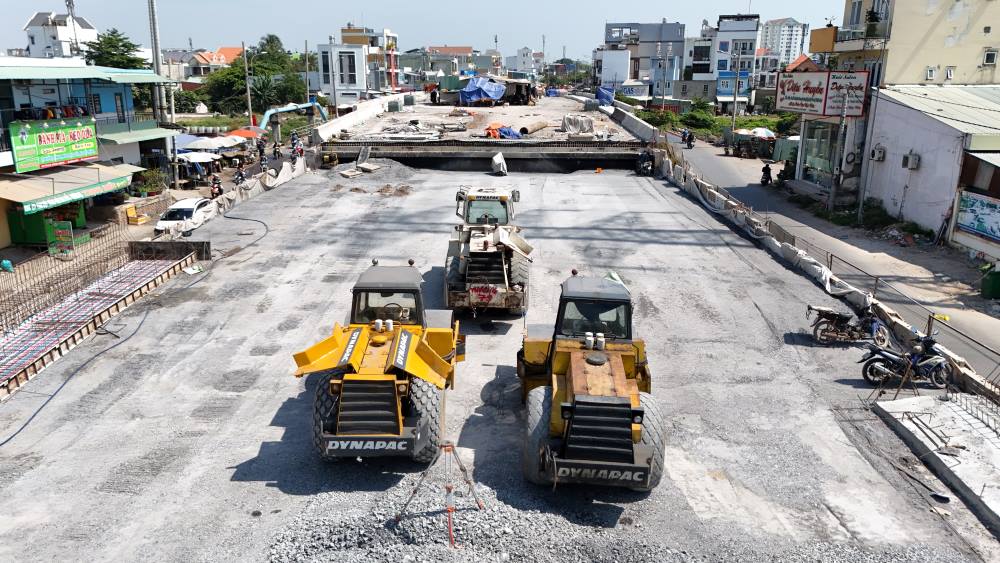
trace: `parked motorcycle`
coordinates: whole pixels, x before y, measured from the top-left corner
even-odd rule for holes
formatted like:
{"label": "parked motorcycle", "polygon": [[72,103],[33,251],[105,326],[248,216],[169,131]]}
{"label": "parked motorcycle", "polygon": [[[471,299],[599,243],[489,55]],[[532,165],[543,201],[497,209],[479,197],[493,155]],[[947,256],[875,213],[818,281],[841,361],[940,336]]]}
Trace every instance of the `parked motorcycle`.
{"label": "parked motorcycle", "polygon": [[944,389],[952,378],[951,364],[937,349],[936,341],[930,336],[925,336],[907,353],[899,353],[874,345],[869,345],[869,352],[857,363],[865,363],[862,367],[862,377],[873,386],[879,386],[888,378],[902,378],[908,369],[912,370],[910,376],[914,380],[925,380],[938,389]]}
{"label": "parked motorcycle", "polygon": [[770,184],[772,179],[770,175],[764,174],[761,179],[759,183],[763,186],[766,186]]}
{"label": "parked motorcycle", "polygon": [[636,163],[636,174],[639,176],[653,176],[654,170],[655,157],[649,151],[645,151],[638,156]]}
{"label": "parked motorcycle", "polygon": [[836,342],[851,342],[861,340],[871,340],[877,345],[884,348],[889,346],[890,340],[889,330],[873,312],[870,307],[865,309],[859,319],[855,322],[853,315],[839,312],[827,307],[807,305],[807,320],[814,311],[817,315],[812,324],[814,340],[818,343],[826,345]]}

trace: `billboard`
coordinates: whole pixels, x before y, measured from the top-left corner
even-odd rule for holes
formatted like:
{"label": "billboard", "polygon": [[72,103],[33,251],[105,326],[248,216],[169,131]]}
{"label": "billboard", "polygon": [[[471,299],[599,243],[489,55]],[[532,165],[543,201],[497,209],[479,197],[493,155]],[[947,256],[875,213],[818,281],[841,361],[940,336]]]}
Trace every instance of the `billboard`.
{"label": "billboard", "polygon": [[957,226],[962,230],[982,236],[996,242],[1000,242],[1000,200],[962,190],[959,205],[959,212],[957,216]]}
{"label": "billboard", "polygon": [[781,73],[777,85],[776,110],[824,116],[840,116],[846,100],[846,117],[859,117],[863,115],[865,97],[867,92],[868,72],[853,72],[823,71],[813,72]]}
{"label": "billboard", "polygon": [[16,121],[9,124],[9,130],[17,173],[29,172],[62,164],[92,159],[98,157],[98,146],[95,126],[93,121],[65,120],[30,121],[31,122]]}

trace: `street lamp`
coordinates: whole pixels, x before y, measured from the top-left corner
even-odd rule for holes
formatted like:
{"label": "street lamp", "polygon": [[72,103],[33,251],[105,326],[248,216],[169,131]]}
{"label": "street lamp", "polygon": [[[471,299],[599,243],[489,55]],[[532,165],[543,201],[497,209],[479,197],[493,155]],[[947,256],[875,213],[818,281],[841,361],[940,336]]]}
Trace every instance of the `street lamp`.
{"label": "street lamp", "polygon": [[247,106],[249,123],[252,128],[255,125],[253,115],[251,98],[250,79],[250,68],[252,67],[253,59],[262,54],[267,54],[267,51],[261,51],[255,54],[248,59],[245,44],[245,42],[241,42],[244,63]]}

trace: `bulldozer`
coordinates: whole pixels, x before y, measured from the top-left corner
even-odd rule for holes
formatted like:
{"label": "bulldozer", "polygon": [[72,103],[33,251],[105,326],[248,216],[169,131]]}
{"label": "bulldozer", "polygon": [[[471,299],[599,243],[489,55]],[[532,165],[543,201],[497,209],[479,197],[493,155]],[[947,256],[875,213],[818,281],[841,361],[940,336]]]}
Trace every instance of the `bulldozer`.
{"label": "bulldozer", "polygon": [[664,465],[665,425],[657,403],[650,393],[651,378],[644,341],[635,337],[632,326],[632,302],[630,293],[618,276],[612,273],[607,278],[583,277],[573,270],[573,275],[562,284],[555,326],[528,325],[517,360],[517,372],[526,406],[526,425],[523,436],[522,467],[525,479],[536,484],[581,483],[625,487],[640,491],[651,491],[661,480]]}
{"label": "bulldozer", "polygon": [[320,378],[315,393],[313,416],[313,442],[321,457],[329,462],[344,457],[407,456],[418,462],[427,463],[434,458],[441,443],[445,421],[445,389],[453,388],[456,363],[464,360],[464,337],[460,335],[458,321],[453,322],[451,311],[425,309],[422,296],[422,276],[410,260],[410,266],[380,266],[376,262],[360,275],[352,290],[352,305],[346,325],[335,324],[330,336],[293,356],[297,365],[296,378],[316,373]]}
{"label": "bulldozer", "polygon": [[520,234],[520,227],[514,225],[514,204],[520,201],[520,191],[498,188],[463,188],[456,193],[456,214],[464,220],[457,225],[449,243],[445,266],[444,300],[449,308],[476,311],[486,309],[502,309],[514,314],[524,314],[528,307],[528,287],[533,248]]}

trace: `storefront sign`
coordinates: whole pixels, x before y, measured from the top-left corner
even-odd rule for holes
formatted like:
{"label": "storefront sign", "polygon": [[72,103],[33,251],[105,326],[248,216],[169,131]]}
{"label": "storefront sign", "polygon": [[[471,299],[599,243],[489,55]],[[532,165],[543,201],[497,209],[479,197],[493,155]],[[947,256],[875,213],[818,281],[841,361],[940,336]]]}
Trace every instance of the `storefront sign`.
{"label": "storefront sign", "polygon": [[54,239],[49,244],[49,255],[66,260],[71,260],[74,256],[75,244],[74,246],[73,223],[69,221],[54,221],[52,224]]}
{"label": "storefront sign", "polygon": [[959,211],[957,218],[957,225],[962,230],[979,235],[1000,243],[1000,200],[981,195],[963,191],[960,196]]}
{"label": "storefront sign", "polygon": [[127,188],[131,182],[131,176],[126,176],[75,189],[32,201],[21,203],[25,214],[30,214],[99,195]]}
{"label": "storefront sign", "polygon": [[16,170],[20,173],[33,171],[58,165],[92,159],[98,157],[98,148],[95,124],[88,120],[65,119],[61,120],[33,121],[28,122],[18,121],[10,123],[9,129],[14,155]]}
{"label": "storefront sign", "polygon": [[829,73],[825,72],[804,72],[800,73],[782,73],[778,79],[775,106],[777,110],[782,111],[822,115],[826,101]]}
{"label": "storefront sign", "polygon": [[864,103],[867,90],[868,72],[824,72],[782,73],[777,81],[776,110],[824,116],[842,116],[845,99],[847,104],[846,117],[861,117],[864,112]]}

